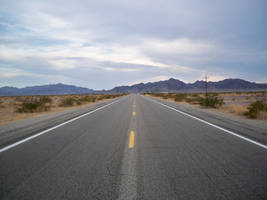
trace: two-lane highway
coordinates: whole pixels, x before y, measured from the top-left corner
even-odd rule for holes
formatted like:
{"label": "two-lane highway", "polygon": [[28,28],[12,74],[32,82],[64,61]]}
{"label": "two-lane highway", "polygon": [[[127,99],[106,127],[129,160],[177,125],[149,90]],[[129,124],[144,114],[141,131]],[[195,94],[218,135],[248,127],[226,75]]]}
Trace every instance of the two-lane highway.
{"label": "two-lane highway", "polygon": [[150,98],[137,95],[129,95],[110,105],[51,130],[32,139],[12,147],[0,153],[0,176],[1,182],[0,199],[122,199],[249,199],[267,199],[267,149],[225,132],[218,128],[214,127],[155,102]]}

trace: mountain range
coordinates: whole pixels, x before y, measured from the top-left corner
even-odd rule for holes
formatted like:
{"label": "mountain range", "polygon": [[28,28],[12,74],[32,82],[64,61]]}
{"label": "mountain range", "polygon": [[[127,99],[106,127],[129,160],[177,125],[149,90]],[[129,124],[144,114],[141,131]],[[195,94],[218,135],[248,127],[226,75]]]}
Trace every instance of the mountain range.
{"label": "mountain range", "polygon": [[[179,80],[171,78],[171,79],[163,81],[144,83],[135,84],[130,86],[122,86],[116,87],[110,90],[96,90],[70,85],[60,84],[62,83],[50,85],[36,86],[22,88],[8,87],[4,87],[0,88],[0,96],[9,96],[32,95],[52,95],[75,94],[83,94],[106,93],[138,93],[161,92],[204,92],[206,83],[203,81],[197,81],[193,83],[185,83]],[[208,91],[212,92],[227,91],[267,91],[267,83],[259,83],[251,82],[240,79],[225,79],[225,80],[214,82],[210,81],[207,83],[208,87]]]}
{"label": "mountain range", "polygon": [[55,95],[74,94],[83,94],[92,93],[95,91],[94,90],[82,87],[78,87],[71,85],[67,85],[60,83],[56,84],[39,86],[34,86],[22,88],[10,87],[4,87],[0,88],[0,96],[12,96],[31,95]]}
{"label": "mountain range", "polygon": [[[122,86],[116,87],[108,92],[114,93],[118,93],[127,92],[131,93],[160,92],[203,92],[205,89],[206,81],[197,81],[193,83],[185,83],[179,80],[171,78],[171,79],[163,81],[144,83],[137,84],[130,86]],[[226,79],[221,81],[215,82],[210,81],[207,83],[208,91],[212,92],[219,91],[252,91],[267,90],[267,83],[256,83],[247,81],[240,79]]]}

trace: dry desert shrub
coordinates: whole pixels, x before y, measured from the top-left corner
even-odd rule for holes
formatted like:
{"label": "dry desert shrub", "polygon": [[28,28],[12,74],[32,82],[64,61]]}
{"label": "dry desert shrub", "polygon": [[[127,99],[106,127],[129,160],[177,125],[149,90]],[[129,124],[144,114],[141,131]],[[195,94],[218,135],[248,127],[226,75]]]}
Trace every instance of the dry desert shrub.
{"label": "dry desert shrub", "polygon": [[74,99],[76,98],[70,97],[66,97],[68,98],[63,98],[61,101],[61,102],[59,106],[64,107],[73,106],[76,100]]}
{"label": "dry desert shrub", "polygon": [[52,103],[52,99],[50,97],[46,96],[35,97],[25,98],[21,105],[17,108],[17,112],[21,113],[25,113],[40,112],[47,111],[49,110],[51,105],[50,104]]}
{"label": "dry desert shrub", "polygon": [[187,96],[187,94],[183,93],[177,93],[179,94],[175,94],[174,99],[174,100],[178,102],[185,101],[185,100]]}
{"label": "dry desert shrub", "polygon": [[218,96],[208,96],[204,98],[200,104],[201,106],[213,108],[217,108],[223,105],[224,103],[223,98]]}
{"label": "dry desert shrub", "polygon": [[255,102],[251,104],[248,108],[248,111],[246,112],[245,113],[246,116],[250,118],[258,118],[260,114],[260,113],[267,112],[267,106],[264,102],[260,101],[255,101]]}
{"label": "dry desert shrub", "polygon": [[82,97],[79,99],[83,102],[95,102],[97,98],[96,96],[92,95],[87,95]]}

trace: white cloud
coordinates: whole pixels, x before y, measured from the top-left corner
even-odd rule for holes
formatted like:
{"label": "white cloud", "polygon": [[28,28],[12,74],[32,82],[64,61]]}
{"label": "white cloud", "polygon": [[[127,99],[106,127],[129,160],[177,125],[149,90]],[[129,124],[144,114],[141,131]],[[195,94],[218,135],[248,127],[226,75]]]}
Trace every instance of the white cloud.
{"label": "white cloud", "polygon": [[65,80],[63,81],[70,80],[67,77],[59,75],[55,75],[45,74],[47,75],[34,73],[24,71],[20,69],[16,69],[12,68],[11,69],[5,68],[0,68],[0,78],[5,79],[15,78],[22,77],[41,78],[53,80]]}
{"label": "white cloud", "polygon": [[209,75],[208,77],[208,81],[213,81],[214,82],[223,80],[227,78],[227,77],[219,75]]}
{"label": "white cloud", "polygon": [[48,61],[49,63],[52,67],[53,68],[57,70],[72,69],[76,67],[75,65],[75,61],[71,60],[62,59],[60,60],[56,59],[52,59]]}
{"label": "white cloud", "polygon": [[136,81],[124,83],[127,85],[132,85],[136,84],[143,83],[153,82],[166,80],[172,78],[171,76],[166,76],[160,75],[162,76],[155,76],[143,79],[136,80]]}
{"label": "white cloud", "polygon": [[[206,4],[188,0],[184,1],[146,1],[142,2],[130,1],[90,1],[82,0],[78,3],[74,1],[52,0],[43,1],[33,0],[25,1],[3,0],[0,7],[1,25],[9,31],[0,31],[0,63],[21,70],[20,74],[29,73],[33,76],[37,74],[57,74],[61,73],[70,78],[75,74],[81,76],[86,75],[83,81],[87,84],[88,80],[92,80],[96,74],[105,77],[103,85],[121,84],[117,80],[124,79],[120,82],[140,80],[158,80],[162,78],[178,77],[182,80],[190,81],[203,76],[208,71],[212,80],[218,80],[235,74],[246,73],[246,78],[254,74],[262,80],[267,72],[265,67],[267,62],[265,29],[258,27],[257,19],[263,19],[261,12],[254,12],[253,16],[248,15],[244,4],[230,2],[229,4],[214,2],[206,6]],[[7,77],[17,77],[18,71],[5,73]],[[262,8],[258,3],[246,3],[256,5],[257,9]],[[92,83],[88,84],[102,85],[102,82]],[[114,77],[107,78],[112,73]],[[253,21],[252,25],[246,22]],[[229,24],[229,19],[233,20]],[[256,70],[251,70],[252,66]]]}
{"label": "white cloud", "polygon": [[214,45],[209,42],[206,41],[192,40],[188,38],[177,38],[177,39],[165,41],[161,40],[155,40],[157,39],[152,40],[148,40],[144,42],[144,48],[143,46],[144,51],[150,51],[157,52],[163,54],[190,54],[188,55],[195,54],[201,54],[208,53],[214,50],[215,49]]}
{"label": "white cloud", "polygon": [[22,70],[16,69],[9,70],[7,69],[0,69],[0,77],[4,79],[12,78],[20,76],[31,76],[34,74],[30,73],[24,72]]}
{"label": "white cloud", "polygon": [[121,72],[133,72],[138,71],[138,69],[130,68],[122,68],[108,67],[106,67],[102,68],[106,71],[110,71]]}

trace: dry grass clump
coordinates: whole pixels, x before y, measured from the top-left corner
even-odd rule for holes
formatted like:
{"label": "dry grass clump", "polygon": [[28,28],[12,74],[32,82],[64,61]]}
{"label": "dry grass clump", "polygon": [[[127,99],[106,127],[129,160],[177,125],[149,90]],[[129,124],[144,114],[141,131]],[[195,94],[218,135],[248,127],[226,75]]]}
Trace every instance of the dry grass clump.
{"label": "dry grass clump", "polygon": [[199,105],[203,102],[204,98],[203,97],[198,95],[199,94],[192,94],[194,95],[187,96],[187,99],[186,97],[185,101],[190,104]]}
{"label": "dry grass clump", "polygon": [[237,115],[242,115],[248,117],[246,118],[256,119],[267,120],[267,104],[262,101],[255,101],[248,106],[243,104],[231,104],[224,107],[223,110]]}
{"label": "dry grass clump", "polygon": [[229,112],[230,113],[232,113],[238,115],[244,115],[245,112],[247,112],[247,107],[246,105],[234,104],[229,104],[231,105],[226,105],[223,109]]}
{"label": "dry grass clump", "polygon": [[258,119],[263,120],[267,120],[267,112],[260,112],[258,116],[257,117]]}

